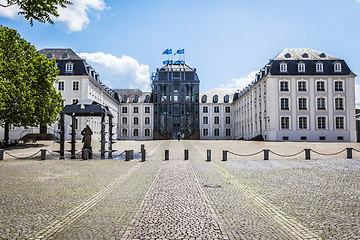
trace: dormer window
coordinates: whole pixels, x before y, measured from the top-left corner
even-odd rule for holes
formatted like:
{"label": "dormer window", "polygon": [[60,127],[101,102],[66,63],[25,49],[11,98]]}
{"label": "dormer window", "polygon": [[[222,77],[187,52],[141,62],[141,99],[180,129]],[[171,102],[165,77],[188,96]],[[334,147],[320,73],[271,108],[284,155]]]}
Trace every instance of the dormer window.
{"label": "dormer window", "polygon": [[48,60],[49,59],[53,58],[53,54],[52,53],[48,53],[47,56]]}
{"label": "dormer window", "polygon": [[341,63],[338,62],[334,64],[334,72],[341,72]]}
{"label": "dormer window", "polygon": [[75,65],[71,62],[67,62],[69,63],[66,63],[65,68],[65,72],[73,72],[73,65]]}
{"label": "dormer window", "polygon": [[225,95],[224,98],[224,103],[228,103],[229,101],[229,95]]}
{"label": "dormer window", "polygon": [[218,101],[218,95],[214,95],[216,96],[213,96],[213,103],[217,103]]}
{"label": "dormer window", "polygon": [[280,63],[280,72],[287,72],[287,64],[283,62],[284,63]]}
{"label": "dormer window", "polygon": [[208,102],[207,101],[207,95],[203,95],[202,98],[201,102],[204,103]]}
{"label": "dormer window", "polygon": [[301,62],[298,64],[298,72],[305,72],[305,63]]}
{"label": "dormer window", "polygon": [[323,63],[319,62],[317,63],[316,64],[316,72],[323,72]]}
{"label": "dormer window", "polygon": [[63,55],[62,53],[61,59],[66,59],[70,56],[66,53],[64,53]]}
{"label": "dormer window", "polygon": [[128,98],[127,94],[126,96],[125,94],[122,98],[122,103],[126,103]]}
{"label": "dormer window", "polygon": [[145,96],[145,101],[143,102],[148,103],[150,102],[150,96],[148,95]]}
{"label": "dormer window", "polygon": [[139,98],[138,95],[135,95],[133,101],[133,103],[137,103]]}

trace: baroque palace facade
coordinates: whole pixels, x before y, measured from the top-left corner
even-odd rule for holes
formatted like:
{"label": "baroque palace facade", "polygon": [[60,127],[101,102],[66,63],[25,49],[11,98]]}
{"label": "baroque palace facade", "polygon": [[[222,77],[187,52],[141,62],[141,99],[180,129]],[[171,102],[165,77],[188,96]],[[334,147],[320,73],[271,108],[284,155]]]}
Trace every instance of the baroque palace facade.
{"label": "baroque palace facade", "polygon": [[[166,64],[152,75],[152,92],[143,92],[138,89],[111,89],[103,84],[97,72],[74,52],[70,49],[44,49],[39,52],[50,59],[56,59],[60,73],[55,88],[62,93],[64,104],[87,104],[95,102],[108,106],[114,118],[117,139],[130,140],[172,139],[180,131],[184,139],[232,139],[282,141],[327,141],[332,142],[341,141],[356,142],[355,111],[355,77],[344,60],[333,56],[310,49],[285,49],[258,72],[251,83],[243,89],[214,89],[209,92],[199,92],[200,81],[195,68],[191,68],[183,62]],[[77,139],[81,139],[81,130],[88,124],[93,131],[93,139],[100,140],[101,121],[95,117],[83,117],[76,120]],[[10,128],[10,139],[18,139],[28,133],[37,133],[38,129]],[[59,128],[58,123],[48,127],[48,133],[56,137]],[[70,119],[65,119],[65,126],[70,125]],[[70,131],[69,127],[65,127],[66,137]]]}

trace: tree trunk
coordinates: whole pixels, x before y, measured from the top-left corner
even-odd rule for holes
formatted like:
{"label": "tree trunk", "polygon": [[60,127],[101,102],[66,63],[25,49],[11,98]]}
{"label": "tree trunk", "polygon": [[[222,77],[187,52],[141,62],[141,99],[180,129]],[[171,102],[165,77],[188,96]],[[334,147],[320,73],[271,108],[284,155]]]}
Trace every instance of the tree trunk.
{"label": "tree trunk", "polygon": [[6,145],[8,144],[9,136],[9,127],[10,127],[8,123],[6,122],[5,122],[4,137],[4,141]]}

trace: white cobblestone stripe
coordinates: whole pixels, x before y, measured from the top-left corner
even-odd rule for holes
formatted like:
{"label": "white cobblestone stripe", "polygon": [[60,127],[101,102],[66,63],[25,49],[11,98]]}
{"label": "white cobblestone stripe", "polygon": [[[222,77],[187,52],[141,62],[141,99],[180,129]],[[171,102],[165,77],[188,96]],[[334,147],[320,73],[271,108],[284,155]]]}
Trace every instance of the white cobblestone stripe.
{"label": "white cobblestone stripe", "polygon": [[172,141],[169,146],[170,151],[170,160],[164,161],[141,205],[121,239],[219,239],[228,239],[226,234],[223,230],[214,211],[202,190],[189,161],[184,161],[184,150],[182,142]]}
{"label": "white cobblestone stripe", "polygon": [[58,219],[51,224],[30,236],[28,239],[35,240],[44,239],[48,239],[57,233],[61,231],[78,219],[81,216],[87,212],[106,197],[128,178],[132,174],[141,166],[140,161],[117,179],[96,194],[91,197],[87,200],[79,205],[75,207]]}
{"label": "white cobblestone stripe", "polygon": [[224,177],[228,179],[230,183],[241,190],[244,195],[248,198],[249,202],[251,202],[257,207],[261,214],[269,218],[273,219],[279,224],[296,239],[312,239],[317,240],[324,239],[319,236],[287,214],[271,203],[262,197],[246,185],[242,183],[236,178],[216,162],[212,161],[212,165],[222,173]]}

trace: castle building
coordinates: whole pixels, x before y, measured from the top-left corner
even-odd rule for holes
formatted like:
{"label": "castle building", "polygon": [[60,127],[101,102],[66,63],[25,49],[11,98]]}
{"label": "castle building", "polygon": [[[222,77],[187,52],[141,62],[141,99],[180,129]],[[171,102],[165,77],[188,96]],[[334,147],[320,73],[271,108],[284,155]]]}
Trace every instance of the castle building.
{"label": "castle building", "polygon": [[234,104],[235,139],[251,139],[258,137],[272,141],[341,141],[356,142],[355,115],[355,77],[344,60],[333,56],[310,49],[285,49],[257,73],[254,81],[241,91],[236,92]]}
{"label": "castle building", "polygon": [[123,140],[148,140],[153,139],[153,134],[154,106],[151,100],[151,92],[143,92],[138,89],[115,89],[115,92],[118,94],[120,102],[119,106],[118,133],[118,139]]}
{"label": "castle building", "polygon": [[185,139],[200,139],[199,128],[199,84],[200,82],[195,68],[191,68],[183,62],[165,64],[162,68],[158,69],[152,77],[152,89],[154,104],[154,139],[169,139],[176,138],[177,133],[180,132]]}

